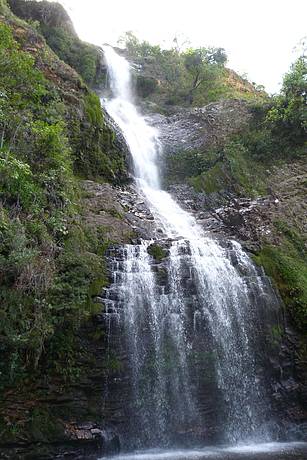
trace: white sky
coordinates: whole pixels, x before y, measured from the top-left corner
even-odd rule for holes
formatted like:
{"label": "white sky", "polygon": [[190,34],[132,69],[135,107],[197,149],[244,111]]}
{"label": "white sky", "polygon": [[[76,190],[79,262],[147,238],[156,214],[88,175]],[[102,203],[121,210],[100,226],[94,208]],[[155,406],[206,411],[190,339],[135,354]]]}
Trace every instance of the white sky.
{"label": "white sky", "polygon": [[117,40],[125,31],[132,30],[139,38],[147,40],[154,44],[158,43],[165,47],[169,45],[177,34],[189,39],[192,46],[213,46],[225,48],[229,58],[228,66],[242,74],[246,73],[251,81],[265,85],[268,92],[277,92],[283,75],[288,69],[298,54],[294,49],[303,37],[307,35],[307,0],[138,0],[59,0],[67,9],[81,39],[100,45],[104,43],[116,44]]}

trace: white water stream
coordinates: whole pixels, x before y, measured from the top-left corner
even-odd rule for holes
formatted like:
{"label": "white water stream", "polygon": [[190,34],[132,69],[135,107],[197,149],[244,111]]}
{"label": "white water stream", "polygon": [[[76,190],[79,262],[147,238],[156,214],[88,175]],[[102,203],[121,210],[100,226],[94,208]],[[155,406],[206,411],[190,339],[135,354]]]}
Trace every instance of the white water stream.
{"label": "white water stream", "polygon": [[[133,101],[130,64],[110,47],[105,47],[104,52],[108,67],[113,97],[104,102],[106,109],[122,131],[133,158],[135,179],[141,195],[143,195],[158,227],[163,229],[164,239],[172,241],[166,266],[167,282],[160,286],[153,268],[153,260],[147,250],[152,241],[144,241],[139,245],[128,245],[122,249],[121,262],[113,262],[113,284],[106,302],[121,320],[125,333],[130,365],[132,393],[131,422],[133,427],[128,436],[137,438],[130,445],[138,447],[171,445],[178,434],[194,432],[209,423],[200,408],[200,388],[205,369],[199,370],[193,360],[194,355],[211,357],[216,391],[220,396],[222,411],[221,437],[226,441],[233,443],[244,440],[268,441],[272,437],[269,425],[269,410],[262,382],[257,375],[253,347],[257,338],[259,322],[257,308],[262,304],[275,303],[274,294],[269,284],[264,281],[238,243],[228,241],[221,244],[204,233],[193,217],[179,206],[169,193],[161,189],[158,166],[158,159],[162,148],[159,141],[159,134],[139,112]],[[210,350],[198,350],[196,341],[202,341],[204,336],[208,337]]]}

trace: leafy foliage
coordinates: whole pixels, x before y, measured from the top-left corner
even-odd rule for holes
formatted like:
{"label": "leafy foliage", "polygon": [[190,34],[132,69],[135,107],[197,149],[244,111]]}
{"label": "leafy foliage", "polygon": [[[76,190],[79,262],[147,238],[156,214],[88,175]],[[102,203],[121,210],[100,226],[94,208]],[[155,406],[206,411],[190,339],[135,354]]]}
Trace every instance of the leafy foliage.
{"label": "leafy foliage", "polygon": [[267,123],[271,128],[273,133],[277,136],[281,135],[285,141],[290,142],[294,145],[301,145],[306,141],[307,129],[307,113],[306,109],[307,103],[307,61],[305,56],[301,56],[292,66],[290,72],[285,75],[281,95],[276,97],[273,106],[267,115]]}
{"label": "leafy foliage", "polygon": [[[28,52],[24,51],[13,37],[12,27],[1,22],[0,27],[0,285],[0,349],[2,356],[0,367],[0,386],[16,385],[25,378],[42,372],[46,374],[57,373],[68,379],[74,378],[79,374],[75,364],[76,352],[75,342],[77,330],[97,311],[94,299],[106,282],[104,267],[103,250],[107,244],[103,235],[91,232],[75,218],[79,193],[76,173],[91,177],[116,178],[117,161],[124,170],[123,160],[113,146],[112,131],[106,127],[98,97],[84,88],[80,91],[81,99],[79,112],[62,97],[60,89],[47,79],[37,67],[34,59]],[[108,158],[106,148],[113,152],[113,158]],[[68,345],[59,350],[65,340]],[[64,373],[62,362],[67,362]]]}
{"label": "leafy foliage", "polygon": [[189,73],[192,77],[192,85],[189,91],[188,98],[190,105],[193,105],[194,94],[201,85],[203,87],[206,82],[206,86],[210,85],[221,77],[221,74],[219,66],[223,66],[227,60],[226,52],[222,48],[216,49],[213,48],[209,49],[204,48],[194,49],[190,48],[183,54],[184,64]]}
{"label": "leafy foliage", "polygon": [[167,255],[167,251],[164,248],[157,244],[151,244],[148,248],[148,252],[155,260],[159,262],[164,259]]}
{"label": "leafy foliage", "polygon": [[101,56],[98,50],[95,46],[82,42],[77,36],[66,30],[60,27],[49,27],[46,25],[41,25],[41,30],[48,44],[52,49],[63,61],[67,63],[81,75],[86,83],[93,87],[97,86],[104,81],[104,75],[101,70]]}
{"label": "leafy foliage", "polygon": [[280,160],[287,161],[294,158],[305,156],[307,152],[306,147],[307,121],[306,109],[307,101],[306,90],[307,92],[307,72],[306,59],[303,55],[293,64],[289,72],[285,76],[282,89],[281,94],[272,98],[269,106],[255,107],[257,113],[256,122],[250,130],[242,136],[242,140],[253,158],[268,165]]}
{"label": "leafy foliage", "polygon": [[5,206],[16,205],[25,210],[36,210],[36,206],[42,204],[42,192],[34,181],[33,174],[29,165],[15,158],[12,154],[7,154],[5,158],[0,158],[0,189],[1,195],[4,199],[3,202]]}
{"label": "leafy foliage", "polygon": [[[227,80],[228,71],[224,68],[228,58],[223,48],[192,48],[181,50],[176,39],[174,48],[168,49],[163,49],[158,45],[152,45],[146,41],[141,41],[131,32],[127,32],[120,40],[120,44],[124,46],[130,56],[143,70],[143,76],[138,76],[137,89],[141,97],[150,97],[155,102],[170,105],[189,105],[200,106],[210,102],[218,100],[224,97],[248,97],[257,99],[259,95],[256,90],[251,91],[252,87],[244,93],[237,91]],[[244,80],[240,83],[244,86]]]}

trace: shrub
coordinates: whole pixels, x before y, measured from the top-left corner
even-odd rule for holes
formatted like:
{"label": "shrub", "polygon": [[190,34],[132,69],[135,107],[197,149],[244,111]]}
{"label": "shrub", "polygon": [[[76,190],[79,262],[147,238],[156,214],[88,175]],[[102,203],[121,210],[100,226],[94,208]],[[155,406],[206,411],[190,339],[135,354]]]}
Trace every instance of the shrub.
{"label": "shrub", "polygon": [[289,73],[288,72],[284,78],[281,95],[276,97],[274,105],[268,113],[267,118],[267,123],[271,128],[273,133],[282,137],[293,145],[301,145],[306,142],[307,124],[307,117],[306,113],[307,97],[306,87],[307,73],[307,61],[305,56],[301,56],[292,66]]}
{"label": "shrub", "polygon": [[41,24],[41,30],[48,44],[55,53],[65,62],[73,68],[83,77],[84,81],[92,87],[97,86],[103,82],[105,77],[102,72],[100,63],[101,57],[99,50],[94,46],[83,42],[75,35],[61,27],[50,27],[44,24]]}
{"label": "shrub", "polygon": [[43,196],[42,191],[35,182],[31,169],[29,165],[17,159],[7,151],[5,157],[0,157],[0,196],[3,200],[3,204],[8,207],[15,206],[19,207],[26,211],[37,213],[43,205]]}
{"label": "shrub", "polygon": [[159,262],[165,258],[166,256],[167,258],[167,252],[164,248],[157,244],[151,244],[148,248],[148,252],[155,260]]}
{"label": "shrub", "polygon": [[146,77],[138,75],[136,82],[136,91],[139,96],[143,98],[145,98],[155,92],[158,86],[158,83],[156,79],[150,77]]}

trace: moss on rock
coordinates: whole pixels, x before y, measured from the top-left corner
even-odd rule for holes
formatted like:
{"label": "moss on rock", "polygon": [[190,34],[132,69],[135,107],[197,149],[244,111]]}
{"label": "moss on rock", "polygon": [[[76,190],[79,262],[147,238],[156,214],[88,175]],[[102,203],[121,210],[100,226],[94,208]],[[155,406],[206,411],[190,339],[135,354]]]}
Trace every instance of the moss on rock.
{"label": "moss on rock", "polygon": [[274,245],[270,244],[264,245],[260,251],[254,258],[257,264],[263,266],[267,274],[272,277],[283,299],[292,319],[298,329],[305,332],[307,324],[307,262],[306,241],[295,230],[290,228],[286,223],[280,221],[275,224],[281,236],[279,244]]}
{"label": "moss on rock", "polygon": [[[264,180],[265,174],[265,169],[263,165],[253,160],[245,147],[240,141],[236,139],[225,144],[223,148],[213,150],[205,152],[195,152],[193,156],[184,153],[186,160],[190,159],[195,161],[194,165],[190,163],[189,167],[182,171],[182,175],[186,175],[184,179],[199,192],[203,191],[208,194],[218,192],[231,192],[252,197],[264,194],[266,190],[266,185]],[[181,155],[172,157],[172,163],[180,162]]]}
{"label": "moss on rock", "polygon": [[154,243],[150,245],[147,250],[150,255],[158,262],[162,261],[163,259],[167,257],[168,253],[163,247],[156,243]]}

